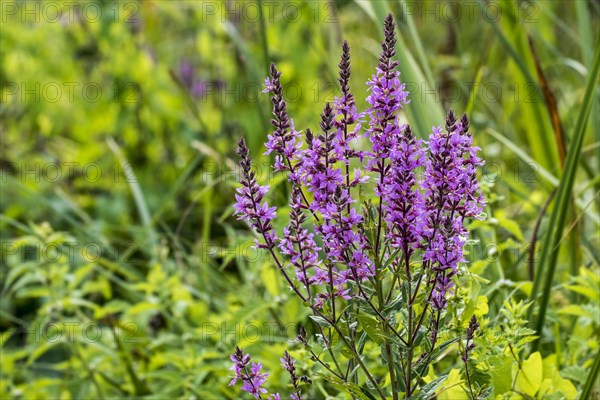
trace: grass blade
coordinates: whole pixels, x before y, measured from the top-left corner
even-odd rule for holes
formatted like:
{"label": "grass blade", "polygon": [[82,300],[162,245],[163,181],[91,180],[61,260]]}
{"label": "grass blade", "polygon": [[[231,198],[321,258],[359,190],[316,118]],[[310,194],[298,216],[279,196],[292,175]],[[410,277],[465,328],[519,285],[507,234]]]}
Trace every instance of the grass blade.
{"label": "grass blade", "polygon": [[591,398],[592,391],[593,391],[596,380],[600,372],[600,351],[597,352],[592,368],[589,374],[587,379],[580,397],[581,400],[586,400]]}
{"label": "grass blade", "polygon": [[[520,73],[519,76],[515,76],[516,82],[520,87],[525,88],[539,85],[535,72],[535,67],[527,43],[527,39],[523,28],[515,17],[511,18],[503,18],[499,21],[488,20],[489,24],[499,40],[503,48],[508,54],[508,58],[512,60]],[[524,131],[536,161],[547,169],[551,170],[559,165],[559,161],[552,127],[550,123],[550,116],[545,108],[539,101],[522,101],[519,106],[523,114],[529,116],[531,120]],[[486,8],[484,0],[479,1],[482,10]],[[509,17],[511,11],[506,8],[502,11]],[[511,32],[508,35],[505,31]]]}
{"label": "grass blade", "polygon": [[126,173],[127,181],[130,187],[134,201],[138,210],[139,216],[148,238],[151,250],[150,252],[153,257],[155,255],[157,240],[152,224],[152,219],[142,191],[137,179],[131,166],[119,146],[113,138],[108,138],[107,143],[109,147],[115,155],[116,158],[121,167]]}
{"label": "grass blade", "polygon": [[502,143],[514,153],[518,157],[528,164],[535,164],[539,166],[539,170],[537,172],[542,178],[555,187],[559,185],[559,179],[554,176],[551,172],[547,170],[542,166],[537,163],[532,157],[527,154],[525,150],[517,144],[514,143],[509,139],[500,133],[491,128],[489,128],[484,131],[497,140]]}
{"label": "grass blade", "polygon": [[408,12],[406,1],[400,0],[400,4],[402,12],[405,16],[408,29],[415,46],[417,54],[419,60],[428,84],[432,87],[434,87],[434,80],[432,71],[426,56],[422,42],[419,36],[414,23],[412,16]]}
{"label": "grass blade", "polygon": [[[505,136],[491,128],[487,128],[484,132],[496,139],[503,144],[509,149],[518,157],[526,163],[537,166],[536,174],[537,174],[547,182],[554,188],[558,187],[560,182],[558,178],[539,164],[520,147]],[[576,206],[581,210],[587,214],[591,221],[600,226],[600,216],[592,210],[587,208],[585,203],[578,197],[575,201]],[[591,188],[594,185],[590,185]]]}
{"label": "grass blade", "polygon": [[555,97],[546,78],[531,35],[528,35],[528,41],[537,74],[552,123],[555,132],[556,144],[558,149],[559,159],[562,167],[564,166],[564,162],[566,151],[566,142],[563,129],[558,111],[558,105]]}
{"label": "grass blade", "polygon": [[[541,300],[539,304],[539,311],[535,326],[536,331],[541,335],[549,301],[553,278],[556,268],[560,242],[569,205],[584,138],[586,130],[586,126],[590,113],[600,66],[600,48],[597,49],[587,83],[583,101],[567,155],[566,165],[559,184],[556,201],[544,241],[540,263],[539,272],[536,276],[531,295],[531,300],[537,300],[542,279],[545,278]],[[532,351],[536,351],[539,346],[540,338],[534,342]],[[533,312],[530,311],[530,318]]]}

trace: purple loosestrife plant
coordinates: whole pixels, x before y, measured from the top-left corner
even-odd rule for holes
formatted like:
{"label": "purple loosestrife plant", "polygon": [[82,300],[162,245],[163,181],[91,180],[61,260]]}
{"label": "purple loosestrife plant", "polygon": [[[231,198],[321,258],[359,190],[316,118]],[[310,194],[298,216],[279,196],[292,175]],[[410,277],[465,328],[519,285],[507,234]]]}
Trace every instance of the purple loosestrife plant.
{"label": "purple loosestrife plant", "polygon": [[290,396],[291,400],[302,400],[301,391],[299,387],[299,383],[300,379],[296,374],[295,360],[293,359],[287,351],[284,352],[284,357],[280,358],[283,368],[289,373],[292,386],[294,390]]}
{"label": "purple loosestrife plant", "polygon": [[255,399],[281,400],[279,394],[269,395],[267,389],[261,386],[265,383],[268,374],[264,373],[261,373],[262,365],[261,363],[250,363],[251,358],[249,354],[244,354],[240,348],[238,346],[230,358],[234,365],[230,368],[236,374],[228,386],[234,386],[238,381],[242,383],[241,390],[245,391],[253,395]]}
{"label": "purple loosestrife plant", "polygon": [[466,342],[464,352],[461,356],[461,360],[462,360],[465,366],[465,374],[467,382],[467,386],[469,393],[471,399],[475,399],[480,398],[475,396],[473,389],[473,383],[472,385],[471,375],[469,371],[469,361],[471,353],[476,347],[473,341],[476,333],[480,325],[475,314],[470,319],[468,328],[466,330]]}
{"label": "purple loosestrife plant", "polygon": [[277,241],[277,238],[272,225],[271,221],[275,218],[276,208],[268,206],[267,202],[263,201],[264,197],[269,190],[269,186],[260,186],[257,182],[255,173],[251,170],[252,162],[249,156],[249,151],[243,139],[239,140],[237,153],[240,158],[240,165],[242,174],[241,187],[237,189],[235,208],[235,213],[242,219],[246,220],[252,228],[262,235],[262,244],[257,240],[257,246],[261,248],[267,248],[272,249]]}
{"label": "purple loosestrife plant", "polygon": [[[458,339],[459,333],[444,343],[437,343],[440,337],[448,338],[449,299],[455,295],[453,287],[465,264],[464,247],[469,235],[467,224],[470,219],[483,217],[484,202],[477,180],[477,168],[483,164],[477,153],[467,115],[458,119],[452,110],[448,112],[444,127],[434,127],[429,137],[400,122],[399,113],[410,104],[395,58],[395,25],[391,14],[385,20],[385,36],[375,73],[367,83],[367,111],[359,113],[350,86],[350,46],[343,42],[339,80],[341,95],[322,110],[318,131],[297,131],[288,114],[281,83],[281,73],[271,64],[265,91],[271,94],[274,131],[268,136],[267,153],[275,156],[275,170],[286,174],[291,187],[289,221],[280,240],[272,224],[277,211],[265,202],[268,186],[260,186],[251,168],[249,150],[242,139],[238,147],[242,176],[235,207],[238,218],[245,220],[258,235],[257,246],[267,250],[293,293],[310,309],[312,323],[308,330],[301,326],[297,339],[314,365],[330,383],[349,391],[352,397],[430,398],[435,395],[436,385],[424,381],[443,349]],[[232,358],[237,379],[244,382],[243,389],[255,395],[263,395],[264,374],[260,374],[260,364],[249,367],[250,358],[237,349]],[[296,375],[294,362],[287,352],[281,360],[292,381],[291,399],[300,399],[302,380]],[[363,133],[369,144],[367,149],[360,148]]]}

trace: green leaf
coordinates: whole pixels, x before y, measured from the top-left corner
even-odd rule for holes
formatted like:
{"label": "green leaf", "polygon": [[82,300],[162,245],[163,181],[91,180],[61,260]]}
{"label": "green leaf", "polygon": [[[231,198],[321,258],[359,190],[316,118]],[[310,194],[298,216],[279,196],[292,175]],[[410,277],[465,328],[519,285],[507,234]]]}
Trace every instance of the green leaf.
{"label": "green leaf", "polygon": [[505,217],[498,217],[498,225],[513,235],[520,241],[524,241],[524,238],[520,228],[518,224],[513,220],[509,219]]}
{"label": "green leaf", "polygon": [[597,303],[599,299],[600,301],[600,295],[597,290],[592,289],[594,288],[577,285],[566,285],[565,288],[574,292],[582,295],[588,298],[592,301]]}
{"label": "green leaf", "polygon": [[539,396],[544,396],[545,399],[548,394],[561,394],[563,395],[557,398],[575,399],[578,393],[577,389],[572,382],[566,379],[562,378],[557,370],[553,370],[551,377],[543,381],[539,391]]}
{"label": "green leaf", "polygon": [[468,396],[462,386],[464,382],[458,369],[452,369],[448,375],[446,380],[443,385],[437,393],[438,394],[437,399],[440,400],[468,400]]}
{"label": "green leaf", "polygon": [[427,360],[434,360],[443,352],[450,346],[461,339],[457,337],[444,342],[435,348],[432,353],[430,357],[423,359],[421,363],[417,364],[415,371],[418,376],[422,376],[425,375],[426,369],[430,363],[424,362]]}
{"label": "green leaf", "polygon": [[375,400],[375,397],[365,388],[353,383],[347,383],[344,385],[353,397],[354,398],[362,400]]}
{"label": "green leaf", "polygon": [[341,354],[347,359],[350,360],[355,358],[356,357],[354,353],[351,350],[344,346],[340,350]]}
{"label": "green leaf", "polygon": [[515,388],[520,391],[530,396],[534,396],[540,388],[543,378],[543,371],[542,358],[540,352],[535,352],[525,361],[522,364],[517,376]]}
{"label": "green leaf", "polygon": [[340,379],[334,375],[328,374],[319,373],[318,375],[325,380],[337,387],[342,391],[346,391],[350,393],[353,398],[363,400],[374,400],[375,398],[367,389],[356,384],[351,382],[344,382]]}
{"label": "green leaf", "polygon": [[397,257],[400,252],[401,252],[401,248],[396,249],[391,255],[389,255],[382,268],[382,269],[386,269]]}
{"label": "green leaf", "polygon": [[266,263],[261,269],[260,273],[263,284],[271,296],[275,297],[279,295],[280,293],[278,281],[279,275],[275,268],[271,266]]}
{"label": "green leaf", "polygon": [[581,306],[573,304],[563,307],[559,310],[558,309],[558,314],[565,315],[571,315],[585,317],[591,318],[592,316],[587,312]]}
{"label": "green leaf", "polygon": [[41,341],[41,344],[36,347],[29,355],[26,362],[26,365],[30,366],[40,357],[48,351],[58,345],[63,343],[64,340],[61,340],[62,332],[57,333],[53,332],[47,335],[53,338],[57,338],[57,340],[53,340],[49,341],[47,340]]}
{"label": "green leaf", "polygon": [[425,400],[429,399],[434,395],[437,388],[447,379],[448,375],[444,375],[439,377],[428,383],[421,388],[421,393],[417,396],[417,400]]}
{"label": "green leaf", "polygon": [[327,327],[331,327],[331,324],[324,318],[320,316],[316,316],[312,315],[314,316],[309,316],[311,319],[321,326]]}
{"label": "green leaf", "polygon": [[582,366],[578,366],[572,365],[574,366],[569,366],[565,368],[561,371],[563,376],[568,379],[578,381],[576,382],[584,383],[589,373],[587,369]]}
{"label": "green leaf", "polygon": [[385,336],[384,336],[378,321],[375,319],[363,314],[359,314],[357,318],[360,324],[369,337],[378,344],[382,344],[384,341]]}

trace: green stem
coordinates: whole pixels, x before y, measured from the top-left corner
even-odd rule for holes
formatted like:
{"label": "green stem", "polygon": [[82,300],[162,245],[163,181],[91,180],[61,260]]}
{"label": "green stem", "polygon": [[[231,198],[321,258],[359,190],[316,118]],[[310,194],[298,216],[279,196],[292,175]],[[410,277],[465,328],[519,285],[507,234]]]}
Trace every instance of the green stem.
{"label": "green stem", "polygon": [[411,288],[412,282],[409,258],[406,244],[404,247],[404,259],[407,277],[408,303],[408,339],[407,364],[405,375],[406,394],[405,398],[409,399],[412,393],[411,385],[412,379],[412,365],[414,352],[413,345],[413,308]]}
{"label": "green stem", "polygon": [[369,380],[378,392],[378,393],[383,400],[386,400],[386,396],[381,389],[378,383],[373,377],[365,365],[354,347],[346,338],[341,331],[337,325],[331,325],[338,333],[340,337],[344,342],[347,348],[352,352],[360,366]]}
{"label": "green stem", "polygon": [[592,392],[594,390],[594,386],[600,372],[600,351],[598,351],[595,358],[594,362],[583,389],[580,400],[586,400],[591,398]]}
{"label": "green stem", "polygon": [[[553,279],[555,273],[565,219],[571,198],[571,194],[574,183],[588,120],[592,105],[592,101],[600,68],[600,48],[598,48],[594,57],[594,63],[590,71],[582,106],[577,121],[567,155],[564,171],[561,178],[554,207],[544,242],[540,265],[540,270],[536,277],[531,295],[531,300],[536,302],[542,277],[545,277],[541,300],[539,304],[539,314],[535,324],[535,329],[539,337],[533,344],[532,351],[537,351],[540,343],[550,296]],[[530,320],[533,312],[532,306],[528,315]]]}

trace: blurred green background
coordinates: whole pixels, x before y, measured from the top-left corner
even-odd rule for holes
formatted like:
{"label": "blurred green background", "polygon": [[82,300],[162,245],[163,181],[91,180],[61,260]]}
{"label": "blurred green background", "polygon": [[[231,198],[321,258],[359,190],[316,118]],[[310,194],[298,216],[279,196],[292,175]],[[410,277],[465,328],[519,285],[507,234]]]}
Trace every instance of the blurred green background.
{"label": "blurred green background", "polygon": [[[352,87],[360,110],[365,109],[366,85],[377,63],[382,15],[392,9],[398,23],[400,72],[412,95],[405,116],[419,136],[427,137],[433,125],[441,124],[447,108],[470,114],[475,141],[487,163],[480,176],[486,190],[488,220],[474,225],[476,241],[469,244],[469,270],[482,278],[474,299],[485,298],[489,321],[501,325],[504,317],[500,310],[506,299],[526,300],[531,296],[534,276],[540,271],[540,248],[556,203],[550,203],[567,163],[565,155],[575,142],[579,113],[591,100],[591,113],[586,125],[564,220],[560,225],[560,249],[549,284],[539,283],[550,294],[540,349],[581,394],[599,346],[599,169],[600,154],[598,86],[586,102],[585,91],[598,42],[600,2],[596,1],[407,1],[93,1],[4,1],[0,2],[1,158],[1,288],[0,327],[2,345],[0,391],[3,398],[239,398],[235,388],[229,388],[228,356],[237,343],[266,364],[272,385],[286,394],[286,378],[277,361],[308,315],[277,275],[266,256],[252,249],[253,235],[230,215],[238,176],[235,143],[241,135],[247,139],[263,184],[269,182],[274,189],[271,202],[286,209],[286,182],[272,173],[262,147],[270,130],[269,98],[260,92],[271,60],[281,69],[289,111],[298,129],[317,128],[323,104],[338,94],[336,78],[342,40],[347,39],[352,49]],[[312,397],[345,396],[322,382],[313,385]]]}

